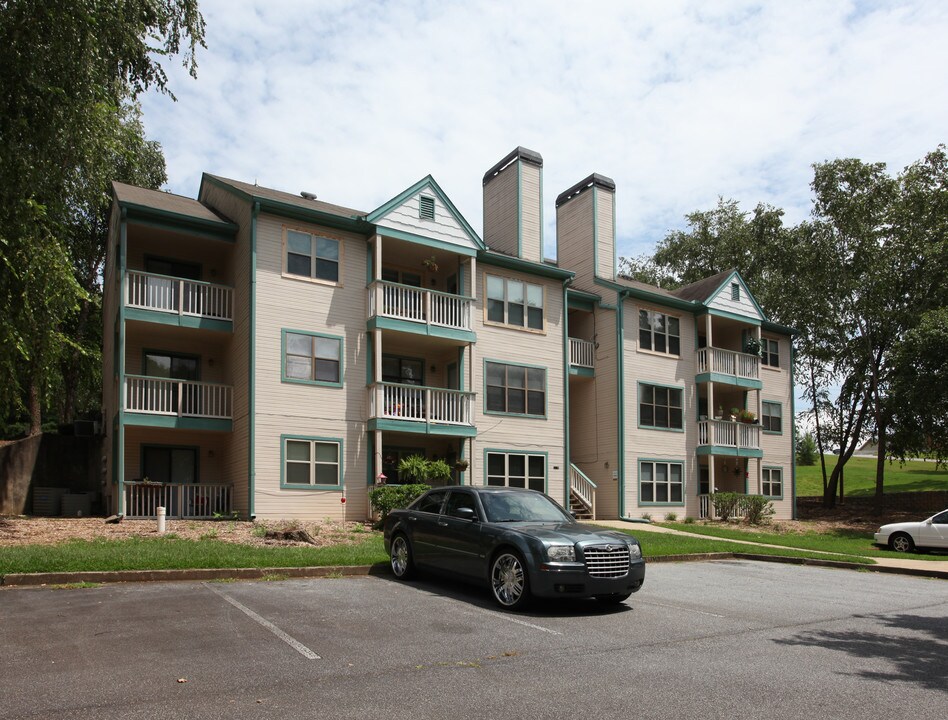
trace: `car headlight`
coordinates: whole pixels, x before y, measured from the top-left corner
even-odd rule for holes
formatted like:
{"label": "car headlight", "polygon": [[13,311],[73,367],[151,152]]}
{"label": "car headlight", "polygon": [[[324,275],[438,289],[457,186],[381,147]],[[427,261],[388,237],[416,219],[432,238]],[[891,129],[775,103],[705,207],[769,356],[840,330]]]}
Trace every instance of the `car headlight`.
{"label": "car headlight", "polygon": [[634,560],[642,557],[641,547],[637,543],[629,546],[630,557]]}
{"label": "car headlight", "polygon": [[555,545],[547,547],[547,555],[550,562],[564,562],[575,561],[575,548],[571,545]]}

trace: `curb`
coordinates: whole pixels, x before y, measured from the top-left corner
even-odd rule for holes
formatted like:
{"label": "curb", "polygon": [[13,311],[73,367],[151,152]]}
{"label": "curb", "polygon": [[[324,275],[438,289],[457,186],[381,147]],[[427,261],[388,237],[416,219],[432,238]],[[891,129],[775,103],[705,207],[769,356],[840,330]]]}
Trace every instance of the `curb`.
{"label": "curb", "polygon": [[[85,583],[105,584],[109,583],[235,580],[259,580],[277,578],[327,578],[369,576],[391,576],[391,571],[387,562],[368,566],[333,566],[270,568],[227,568],[172,570],[145,570],[37,573],[12,573],[0,577],[0,587],[31,587]],[[864,571],[948,580],[948,571],[861,564],[841,561],[735,552],[659,556],[645,559],[646,564],[676,562],[693,562],[735,559]]]}

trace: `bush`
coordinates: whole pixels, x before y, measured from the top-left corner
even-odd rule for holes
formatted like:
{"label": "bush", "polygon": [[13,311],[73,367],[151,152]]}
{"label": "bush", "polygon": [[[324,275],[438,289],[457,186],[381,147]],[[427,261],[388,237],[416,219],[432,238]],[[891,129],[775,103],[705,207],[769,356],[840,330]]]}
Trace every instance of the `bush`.
{"label": "bush", "polygon": [[651,521],[651,514],[649,513],[642,513],[641,518],[642,519],[647,521]]}
{"label": "bush", "polygon": [[710,495],[710,499],[713,506],[716,518],[722,521],[726,521],[736,514],[741,500],[744,496],[741,494],[733,492],[717,492]]}
{"label": "bush", "polygon": [[373,508],[380,515],[379,526],[383,523],[388,514],[395,509],[404,508],[431,487],[425,484],[410,484],[406,485],[386,485],[374,488],[369,491],[369,498]]}
{"label": "bush", "polygon": [[673,512],[667,512],[664,517],[665,521],[669,522],[673,522],[677,520],[677,514]]}
{"label": "bush", "polygon": [[684,524],[692,524],[696,523],[694,518],[690,516],[686,516],[684,519]]}
{"label": "bush", "polygon": [[798,438],[796,450],[796,461],[798,465],[805,466],[811,466],[816,464],[817,456],[817,448],[812,433],[808,433]]}
{"label": "bush", "polygon": [[744,502],[745,518],[748,523],[754,525],[759,525],[775,513],[772,502],[759,495],[750,495],[744,497]]}

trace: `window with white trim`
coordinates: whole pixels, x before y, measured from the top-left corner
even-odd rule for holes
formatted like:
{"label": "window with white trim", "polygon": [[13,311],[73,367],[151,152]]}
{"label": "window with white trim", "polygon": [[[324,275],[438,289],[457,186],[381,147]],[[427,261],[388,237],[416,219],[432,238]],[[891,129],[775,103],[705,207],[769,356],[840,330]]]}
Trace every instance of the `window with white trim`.
{"label": "window with white trim", "polygon": [[782,405],[776,402],[762,401],[761,422],[762,429],[766,432],[782,433]]}
{"label": "window with white trim", "polygon": [[546,369],[491,362],[486,362],[486,411],[494,412],[542,416],[546,414],[545,398],[546,394]]}
{"label": "window with white trim", "polygon": [[762,481],[761,494],[766,497],[782,497],[783,492],[782,487],[782,468],[772,468],[764,467],[762,470]]}
{"label": "window with white trim", "polygon": [[683,429],[683,389],[651,385],[641,383],[639,387],[639,426],[663,429]]}
{"label": "window with white trim", "polygon": [[497,452],[487,452],[487,486],[502,486],[533,489],[545,493],[546,485],[546,455]]}
{"label": "window with white trim", "polygon": [[683,503],[684,492],[683,463],[654,461],[640,461],[639,468],[639,499],[641,503]]}
{"label": "window with white trim", "polygon": [[780,368],[779,353],[779,344],[777,340],[761,338],[761,364],[767,366],[775,368]]}
{"label": "window with white trim", "polygon": [[285,260],[287,274],[331,282],[339,282],[340,274],[340,244],[338,240],[287,228],[285,234],[286,255]]}
{"label": "window with white trim", "polygon": [[340,487],[340,443],[331,441],[286,438],[284,449],[284,485],[298,486]]}
{"label": "window with white trim", "polygon": [[323,383],[336,385],[341,384],[342,342],[340,338],[313,334],[284,331],[284,380],[289,381]]}
{"label": "window with white trim", "polygon": [[513,279],[490,275],[486,275],[487,321],[542,331],[544,327],[544,291],[542,286]]}
{"label": "window with white trim", "polygon": [[680,327],[679,318],[655,311],[639,309],[639,349],[680,356]]}

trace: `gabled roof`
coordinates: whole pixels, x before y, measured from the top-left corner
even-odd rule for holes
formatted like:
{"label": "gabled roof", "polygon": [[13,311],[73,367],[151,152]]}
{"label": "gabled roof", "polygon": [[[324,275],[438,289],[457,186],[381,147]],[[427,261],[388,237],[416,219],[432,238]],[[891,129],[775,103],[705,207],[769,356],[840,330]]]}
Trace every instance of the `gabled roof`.
{"label": "gabled roof", "polygon": [[141,211],[159,213],[171,216],[177,216],[205,223],[217,224],[225,228],[232,228],[233,226],[210,209],[194,199],[161,191],[142,188],[115,181],[112,184],[113,195],[120,207]]}
{"label": "gabled roof", "polygon": [[732,269],[714,275],[682,287],[671,293],[677,297],[687,300],[697,300],[703,302],[707,301],[736,271]]}
{"label": "gabled roof", "polygon": [[297,194],[286,192],[210,174],[204,173],[202,183],[209,179],[220,185],[228,186],[249,198],[256,200],[268,200],[298,208],[305,211],[314,211],[338,216],[342,218],[354,219],[365,215],[364,211],[357,210],[314,199],[309,199]]}

